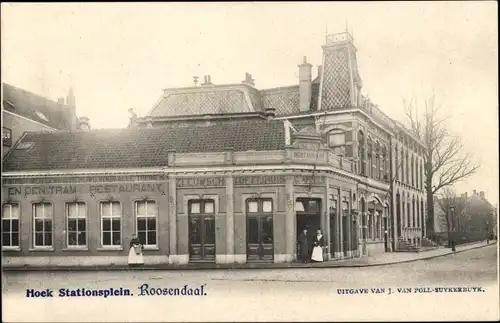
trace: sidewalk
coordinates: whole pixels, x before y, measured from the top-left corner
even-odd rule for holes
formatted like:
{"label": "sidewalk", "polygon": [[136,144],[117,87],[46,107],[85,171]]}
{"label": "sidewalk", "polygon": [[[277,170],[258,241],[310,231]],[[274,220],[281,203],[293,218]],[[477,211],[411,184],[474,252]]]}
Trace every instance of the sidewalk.
{"label": "sidewalk", "polygon": [[440,247],[430,250],[418,252],[388,252],[362,258],[358,258],[341,260],[332,260],[319,263],[257,263],[235,264],[196,263],[184,265],[172,265],[168,264],[156,265],[147,265],[135,268],[131,268],[127,266],[118,266],[58,267],[4,267],[3,271],[90,271],[137,270],[185,270],[208,269],[274,269],[297,268],[332,268],[355,267],[381,266],[430,259],[462,252],[473,249],[489,246],[496,246],[496,241],[491,241],[488,245],[485,241],[466,244],[457,246],[455,252],[451,252],[451,248]]}

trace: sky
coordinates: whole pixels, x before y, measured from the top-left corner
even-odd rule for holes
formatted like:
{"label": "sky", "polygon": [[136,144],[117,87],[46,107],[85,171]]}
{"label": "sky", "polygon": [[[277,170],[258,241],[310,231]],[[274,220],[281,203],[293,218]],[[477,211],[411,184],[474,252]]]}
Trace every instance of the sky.
{"label": "sky", "polygon": [[1,3],[2,81],[54,99],[67,95],[70,86],[75,90],[78,116],[89,116],[92,128],[119,128],[128,125],[130,107],[140,116],[145,116],[160,97],[164,88],[192,86],[194,76],[210,75],[214,84],[240,83],[247,72],[251,73],[259,89],[298,84],[298,66],[305,55],[313,66],[320,65],[325,33],[342,32],[347,28],[353,33],[363,90],[390,117],[404,122],[403,98],[417,98],[420,103],[433,92],[452,133],[461,137],[467,151],[482,165],[475,175],[456,185],[456,192],[484,191],[492,203],[498,203],[498,22],[496,2],[336,2],[144,3],[51,3],[39,4]]}

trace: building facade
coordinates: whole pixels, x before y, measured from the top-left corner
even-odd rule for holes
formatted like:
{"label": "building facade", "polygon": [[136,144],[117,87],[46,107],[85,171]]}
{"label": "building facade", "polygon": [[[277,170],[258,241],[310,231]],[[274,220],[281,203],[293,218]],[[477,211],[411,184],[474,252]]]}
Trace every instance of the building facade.
{"label": "building facade", "polygon": [[2,87],[2,158],[21,137],[26,132],[49,132],[65,130],[70,130],[77,127],[76,107],[75,98],[71,89],[65,101],[62,97],[56,102],[19,88],[3,82]]}
{"label": "building facade", "polygon": [[312,66],[306,59],[300,64],[298,85],[263,90],[257,89],[251,75],[247,73],[244,82],[236,84],[214,85],[210,76],[205,76],[203,83],[186,88],[167,89],[146,117],[132,116],[129,128],[117,130],[93,130],[47,134],[29,133],[15,146],[4,162],[3,191],[4,214],[8,213],[11,231],[3,233],[6,239],[3,245],[5,265],[90,264],[125,264],[129,239],[135,232],[145,247],[145,263],[165,263],[186,264],[190,262],[241,263],[250,262],[290,262],[296,260],[298,235],[305,226],[312,235],[320,228],[325,236],[327,259],[341,259],[399,250],[420,245],[425,229],[423,175],[419,165],[425,146],[361,94],[362,84],[356,61],[356,52],[351,35],[346,32],[327,36],[323,51],[323,63],[313,81]]}
{"label": "building facade", "polygon": [[490,203],[487,199],[484,191],[477,192],[477,190],[473,190],[472,194],[465,193],[458,197],[435,198],[436,212],[436,220],[434,226],[434,232],[443,240],[447,240],[455,234],[456,243],[463,242],[482,240],[496,236],[497,232],[498,215],[497,208]]}

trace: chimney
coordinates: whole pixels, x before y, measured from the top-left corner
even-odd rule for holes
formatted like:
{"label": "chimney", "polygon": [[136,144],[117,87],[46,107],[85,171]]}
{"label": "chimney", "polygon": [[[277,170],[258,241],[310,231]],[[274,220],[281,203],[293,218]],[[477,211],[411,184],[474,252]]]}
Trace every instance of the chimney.
{"label": "chimney", "polygon": [[317,76],[320,80],[321,78],[321,77],[323,70],[323,66],[321,65],[320,64],[317,68]]}
{"label": "chimney", "polygon": [[90,131],[90,127],[89,118],[85,116],[83,116],[79,118],[79,129],[82,131],[86,132]]}
{"label": "chimney", "polygon": [[241,82],[244,84],[247,84],[251,86],[255,86],[255,84],[254,79],[253,79],[251,74],[247,72],[245,74],[245,80]]}
{"label": "chimney", "polygon": [[137,127],[137,115],[133,109],[134,108],[129,108],[128,112],[131,114],[130,120],[130,124],[129,127]]}
{"label": "chimney", "polygon": [[76,131],[77,127],[76,105],[76,103],[72,87],[71,89],[70,87],[68,95],[66,99],[66,103],[68,111],[67,113],[69,130],[73,132],[74,131]]}
{"label": "chimney", "polygon": [[485,199],[485,195],[484,191],[480,191],[480,197],[483,199]]}
{"label": "chimney", "polygon": [[311,100],[312,90],[311,73],[312,65],[307,62],[307,59],[304,55],[303,63],[300,65],[298,65],[299,69],[299,86],[300,108],[300,112],[305,112],[310,110],[310,106]]}
{"label": "chimney", "polygon": [[274,119],[275,115],[275,108],[270,107],[266,108],[265,113],[265,114],[268,120],[270,120]]}
{"label": "chimney", "polygon": [[204,83],[201,85],[204,86],[212,85],[211,80],[211,76],[209,75],[205,75],[204,78]]}

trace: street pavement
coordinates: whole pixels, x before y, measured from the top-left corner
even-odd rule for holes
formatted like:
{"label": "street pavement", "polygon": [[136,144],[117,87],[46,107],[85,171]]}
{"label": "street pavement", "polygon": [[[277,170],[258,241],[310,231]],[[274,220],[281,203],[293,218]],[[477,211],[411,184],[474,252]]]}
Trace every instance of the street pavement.
{"label": "street pavement", "polygon": [[[498,270],[497,244],[431,259],[383,266],[351,268],[304,268],[245,270],[107,271],[85,272],[5,272],[3,294],[3,321],[46,322],[82,322],[95,321],[106,322],[129,321],[358,321],[483,320],[494,320],[499,318]],[[60,288],[108,289],[121,287],[130,289],[134,296],[86,297],[56,297]],[[140,289],[145,284],[150,288],[181,288],[185,285],[192,287],[204,286],[205,296],[138,296]],[[26,289],[42,290],[54,289],[54,298],[26,298]],[[435,290],[436,287],[476,287],[468,292],[461,292],[457,289]],[[411,293],[400,293],[397,288],[409,288]],[[360,294],[366,287],[368,294]]]}

